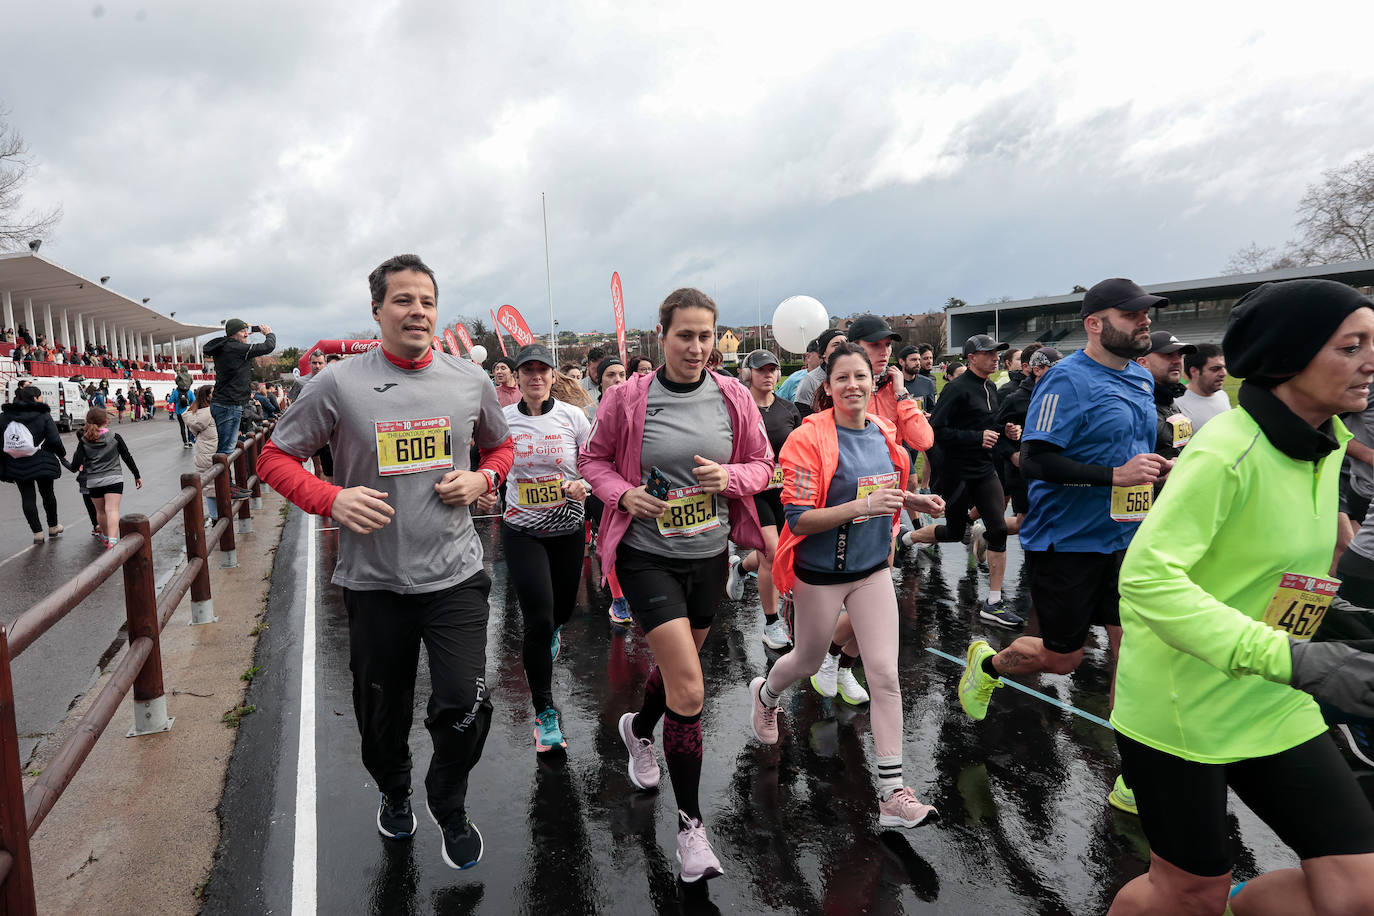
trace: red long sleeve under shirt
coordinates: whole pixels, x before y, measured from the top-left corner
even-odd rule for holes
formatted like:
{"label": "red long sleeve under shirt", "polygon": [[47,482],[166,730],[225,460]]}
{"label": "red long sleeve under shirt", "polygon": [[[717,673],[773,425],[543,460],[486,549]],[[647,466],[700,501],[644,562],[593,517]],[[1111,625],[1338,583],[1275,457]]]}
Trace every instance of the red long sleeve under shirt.
{"label": "red long sleeve under shirt", "polygon": [[[257,472],[260,479],[295,505],[312,514],[326,516],[331,515],[333,502],[343,487],[320,480],[302,465],[307,458],[293,456],[279,449],[270,439],[257,459]],[[509,437],[493,449],[479,448],[480,460],[477,471],[494,470],[500,480],[505,478],[513,464],[513,440]],[[385,356],[396,366],[406,369],[424,368],[432,360],[433,351],[427,351],[425,357],[416,361],[400,359],[383,350]]]}

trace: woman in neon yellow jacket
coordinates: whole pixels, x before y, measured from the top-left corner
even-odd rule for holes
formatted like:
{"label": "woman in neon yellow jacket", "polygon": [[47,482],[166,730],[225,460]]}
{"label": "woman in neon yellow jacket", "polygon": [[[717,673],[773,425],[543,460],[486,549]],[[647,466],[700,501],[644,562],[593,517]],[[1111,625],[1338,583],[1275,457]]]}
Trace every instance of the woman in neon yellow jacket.
{"label": "woman in neon yellow jacket", "polygon": [[[1326,578],[1335,542],[1338,474],[1349,434],[1334,415],[1363,408],[1374,376],[1374,307],[1352,288],[1331,281],[1301,280],[1267,284],[1245,296],[1234,310],[1223,343],[1229,369],[1243,378],[1239,408],[1212,420],[1187,446],[1127,553],[1120,579],[1123,636],[1112,717],[1126,781],[1132,788],[1151,850],[1150,871],[1120,890],[1109,913],[1374,913],[1374,812],[1330,737],[1315,697],[1356,715],[1374,714],[1374,656],[1339,642],[1311,642],[1338,584]],[[1228,786],[1299,856],[1302,868],[1270,872],[1232,890],[1227,795]]]}

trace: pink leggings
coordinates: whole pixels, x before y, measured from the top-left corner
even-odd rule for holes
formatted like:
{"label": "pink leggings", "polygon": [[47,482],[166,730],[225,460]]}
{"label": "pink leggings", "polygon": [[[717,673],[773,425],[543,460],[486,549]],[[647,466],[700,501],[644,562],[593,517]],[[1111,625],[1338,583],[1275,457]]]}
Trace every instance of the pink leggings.
{"label": "pink leggings", "polygon": [[773,693],[780,694],[799,680],[814,673],[824,659],[841,612],[848,611],[858,642],[871,701],[870,714],[876,753],[879,757],[901,756],[902,752],[902,705],[897,666],[898,654],[898,615],[891,570],[884,566],[862,580],[834,585],[813,585],[797,580],[793,588],[794,612],[794,648],[775,663],[766,682]]}

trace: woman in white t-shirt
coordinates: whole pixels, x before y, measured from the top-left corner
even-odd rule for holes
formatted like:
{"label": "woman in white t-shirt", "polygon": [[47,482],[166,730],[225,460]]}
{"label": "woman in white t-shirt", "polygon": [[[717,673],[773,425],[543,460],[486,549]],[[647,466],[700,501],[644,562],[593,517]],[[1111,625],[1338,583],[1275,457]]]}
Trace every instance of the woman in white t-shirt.
{"label": "woman in white t-shirt", "polygon": [[534,736],[536,754],[567,748],[552,693],[552,665],[560,650],[560,630],[573,613],[584,557],[585,501],[590,488],[578,477],[578,457],[590,434],[590,424],[580,408],[554,399],[554,357],[542,344],[524,346],[515,356],[515,372],[522,399],[503,408],[514,446],[514,462],[505,483],[506,510],[502,522],[502,550],[524,619],[523,662],[536,717]]}

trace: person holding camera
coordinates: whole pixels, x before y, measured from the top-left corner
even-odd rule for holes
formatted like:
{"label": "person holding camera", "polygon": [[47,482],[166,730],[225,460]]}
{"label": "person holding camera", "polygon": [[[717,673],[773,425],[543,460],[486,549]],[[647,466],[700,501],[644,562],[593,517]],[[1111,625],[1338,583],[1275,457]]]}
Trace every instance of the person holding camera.
{"label": "person holding camera", "polygon": [[[251,366],[254,358],[272,353],[276,346],[276,338],[268,325],[250,326],[241,319],[235,318],[227,321],[225,326],[226,336],[211,340],[204,347],[204,352],[213,358],[216,378],[210,410],[216,425],[218,440],[217,452],[224,454],[231,453],[237,442],[239,428],[245,407],[251,399],[250,382]],[[264,341],[250,345],[246,340],[251,332],[264,334]]]}

